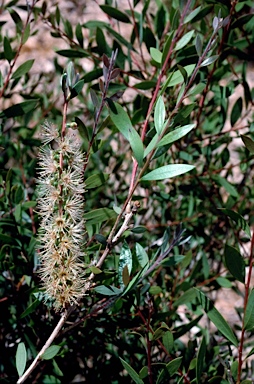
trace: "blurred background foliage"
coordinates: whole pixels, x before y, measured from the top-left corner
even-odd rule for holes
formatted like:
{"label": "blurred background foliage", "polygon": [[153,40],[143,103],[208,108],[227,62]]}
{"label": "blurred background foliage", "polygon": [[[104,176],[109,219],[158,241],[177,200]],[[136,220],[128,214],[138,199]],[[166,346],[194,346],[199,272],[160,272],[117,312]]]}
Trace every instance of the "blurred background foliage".
{"label": "blurred background foliage", "polygon": [[[111,56],[112,51],[118,50],[116,66],[120,68],[120,75],[110,84],[108,96],[125,91],[119,102],[128,113],[136,130],[140,133],[163,62],[173,38],[176,43],[167,64],[166,78],[177,70],[181,80],[165,88],[163,96],[167,117],[172,112],[179,96],[186,85],[183,81],[189,67],[196,64],[213,33],[216,20],[226,20],[213,42],[207,63],[201,66],[183,103],[175,114],[172,128],[196,123],[195,129],[176,143],[160,146],[150,169],[172,163],[187,163],[195,166],[195,171],[169,180],[141,182],[134,196],[141,206],[134,218],[133,228],[125,232],[119,243],[111,252],[95,279],[98,286],[118,286],[119,255],[132,254],[131,279],[141,270],[137,260],[147,254],[150,261],[166,249],[182,228],[184,232],[164,263],[122,297],[111,301],[105,292],[90,291],[56,340],[61,349],[51,361],[42,361],[33,374],[30,383],[86,382],[129,383],[130,379],[119,358],[124,359],[139,375],[141,382],[200,383],[204,382],[237,383],[237,351],[206,316],[192,288],[198,287],[210,298],[239,338],[243,320],[244,292],[242,263],[248,267],[250,250],[250,227],[253,223],[253,153],[247,149],[240,137],[244,134],[254,140],[253,107],[254,14],[252,1],[204,1],[165,0],[78,2],[29,2],[14,0],[0,5],[0,56],[1,64],[0,87],[0,310],[1,343],[0,378],[5,383],[16,382],[15,354],[19,341],[25,342],[30,363],[55,326],[58,316],[40,300],[40,283],[37,274],[39,263],[35,247],[38,222],[36,207],[36,172],[38,148],[41,144],[40,128],[45,119],[57,125],[61,124],[63,100],[60,79],[68,62],[72,61],[85,86],[69,106],[68,121],[78,123],[84,152],[88,149],[95,115],[93,97],[101,98],[99,79],[103,76],[102,55]],[[85,173],[87,182],[86,207],[87,230],[85,263],[94,271],[93,267],[106,245],[106,240],[119,210],[128,194],[133,162],[129,144],[112,123],[106,106],[101,114],[99,130],[93,143]],[[243,353],[250,355],[243,367],[242,380],[253,379],[254,371],[252,356],[253,327],[249,327]],[[168,362],[182,356],[180,369],[167,369],[158,375]],[[154,122],[151,116],[144,144],[148,145],[155,133]],[[110,219],[104,214],[96,216],[93,211],[100,208],[110,208]],[[245,219],[234,218],[231,211],[235,211]],[[148,375],[146,366],[152,367],[152,376]],[[183,9],[187,10],[185,18],[181,18]],[[77,320],[80,326],[70,327]]]}

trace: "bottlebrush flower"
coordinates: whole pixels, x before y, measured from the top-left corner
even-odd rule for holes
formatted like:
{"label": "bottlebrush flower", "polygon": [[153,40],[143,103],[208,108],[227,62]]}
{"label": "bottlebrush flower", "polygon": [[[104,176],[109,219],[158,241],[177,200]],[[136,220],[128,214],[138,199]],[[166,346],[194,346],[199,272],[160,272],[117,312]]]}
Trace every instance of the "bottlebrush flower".
{"label": "bottlebrush flower", "polygon": [[68,128],[64,134],[53,125],[46,122],[43,127],[42,140],[44,144],[40,150],[39,156],[38,203],[39,213],[41,217],[38,239],[39,255],[41,263],[40,274],[47,298],[53,299],[55,309],[59,310],[78,303],[79,299],[83,296],[85,291],[84,272],[82,261],[84,254],[83,250],[84,226],[83,214],[84,210],[84,198],[85,186],[83,180],[83,168],[84,158],[80,150],[80,146],[76,137],[71,134]]}

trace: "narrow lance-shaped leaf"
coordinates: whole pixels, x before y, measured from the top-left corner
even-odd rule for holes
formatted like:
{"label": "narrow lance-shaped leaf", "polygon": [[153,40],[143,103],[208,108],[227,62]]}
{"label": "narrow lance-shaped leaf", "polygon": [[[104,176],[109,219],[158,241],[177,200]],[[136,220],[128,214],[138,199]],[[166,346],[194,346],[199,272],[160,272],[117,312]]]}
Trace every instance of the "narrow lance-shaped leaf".
{"label": "narrow lance-shaped leaf", "polygon": [[165,118],[166,111],[164,102],[162,96],[160,96],[157,101],[156,103],[154,115],[154,120],[155,128],[158,134],[160,135],[163,129]]}
{"label": "narrow lance-shaped leaf", "polygon": [[147,174],[140,179],[143,181],[161,180],[171,178],[185,173],[195,168],[194,166],[185,164],[173,164],[169,165],[163,166],[152,171]]}
{"label": "narrow lance-shaped leaf", "polygon": [[129,283],[127,282],[129,281],[124,281],[124,277],[123,274],[125,273],[126,276],[127,271],[123,271],[126,266],[128,271],[129,276],[131,274],[132,266],[132,256],[131,251],[129,247],[126,242],[125,242],[122,247],[119,260],[118,272],[119,276],[119,283],[121,288],[123,288]]}
{"label": "narrow lance-shaped leaf", "polygon": [[28,73],[32,66],[34,62],[34,59],[31,59],[20,65],[14,73],[13,72],[12,79],[16,79]]}
{"label": "narrow lance-shaped leaf", "polygon": [[48,360],[52,359],[56,356],[59,351],[61,347],[62,346],[57,345],[53,345],[46,349],[46,350],[41,357],[44,360]]}
{"label": "narrow lance-shaped leaf", "polygon": [[25,369],[27,358],[27,354],[25,346],[26,345],[22,342],[18,344],[18,346],[16,354],[16,367],[19,376],[23,376],[22,375]]}
{"label": "narrow lance-shaped leaf", "polygon": [[243,283],[245,283],[245,264],[243,259],[241,255],[238,250],[226,244],[225,249],[225,264],[230,273],[234,276],[234,278]]}
{"label": "narrow lance-shaped leaf", "polygon": [[157,145],[157,147],[158,147],[172,143],[176,141],[184,136],[192,130],[195,126],[195,124],[190,124],[176,129],[170,132],[163,137]]}
{"label": "narrow lance-shaped leaf", "polygon": [[254,327],[254,287],[251,291],[251,292],[248,297],[248,299],[245,316],[244,319],[244,329],[247,331],[249,331],[253,329]]}
{"label": "narrow lance-shaped leaf", "polygon": [[176,51],[181,49],[187,45],[193,36],[194,32],[194,30],[190,30],[192,31],[187,32],[177,43],[175,47],[175,49]]}
{"label": "narrow lance-shaped leaf", "polygon": [[241,229],[249,236],[247,237],[251,237],[251,235],[250,228],[246,220],[238,213],[232,210],[222,208],[218,209],[223,213],[229,217],[236,223],[237,227],[237,229]]}
{"label": "narrow lance-shaped leaf", "polygon": [[144,382],[139,376],[137,372],[125,361],[120,357],[120,360],[123,366],[128,373],[132,379],[136,384],[144,384]]}
{"label": "narrow lance-shaped leaf", "polygon": [[241,135],[241,138],[244,144],[248,150],[252,153],[254,153],[254,141],[249,137],[245,135]]}
{"label": "narrow lance-shaped leaf", "polygon": [[226,338],[235,346],[239,345],[238,344],[238,341],[231,328],[223,317],[214,306],[210,299],[207,298],[202,292],[195,288],[193,289],[195,289],[197,293],[197,297],[203,309],[207,315],[208,317],[217,328],[224,336]]}

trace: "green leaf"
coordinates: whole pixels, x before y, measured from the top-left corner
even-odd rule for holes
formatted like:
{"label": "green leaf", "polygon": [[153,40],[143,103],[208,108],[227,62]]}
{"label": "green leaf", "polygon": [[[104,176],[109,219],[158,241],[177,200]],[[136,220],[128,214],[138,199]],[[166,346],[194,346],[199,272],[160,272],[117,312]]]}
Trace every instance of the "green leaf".
{"label": "green leaf", "polygon": [[131,377],[133,381],[137,384],[144,384],[144,382],[139,376],[137,372],[126,362],[120,357],[119,358],[123,366],[128,373]]}
{"label": "green leaf", "polygon": [[169,165],[163,166],[152,171],[147,174],[140,179],[143,181],[161,180],[171,178],[185,173],[190,171],[195,168],[194,166],[185,164],[173,164]]}
{"label": "green leaf", "polygon": [[188,304],[195,300],[197,295],[195,290],[194,288],[190,288],[190,289],[183,293],[178,299],[174,301],[173,306],[174,307],[179,307],[179,306],[184,304]]}
{"label": "green leaf", "polygon": [[111,17],[119,21],[126,23],[130,23],[130,19],[129,18],[126,14],[122,12],[118,9],[114,7],[112,7],[108,5],[100,5],[100,7],[104,13],[105,13]]}
{"label": "green leaf", "polygon": [[18,104],[12,106],[4,110],[0,113],[0,118],[7,117],[7,118],[21,116],[35,109],[39,101],[38,99],[30,99],[30,100],[22,102]]}
{"label": "green leaf", "polygon": [[129,132],[129,139],[130,145],[133,151],[133,155],[134,157],[137,161],[140,167],[141,166],[142,166],[144,154],[144,148],[143,143],[139,135],[135,129],[133,127]]}
{"label": "green leaf", "polygon": [[210,299],[209,299],[200,291],[196,288],[193,289],[195,289],[197,293],[197,297],[200,303],[200,304],[207,315],[208,317],[217,328],[224,336],[227,339],[235,346],[237,347],[238,345],[238,341],[231,328],[223,317],[214,306]]}
{"label": "green leaf", "polygon": [[157,145],[157,147],[158,147],[172,143],[178,140],[184,136],[188,133],[194,128],[196,124],[190,124],[176,129],[172,131],[165,135]]}
{"label": "green leaf", "polygon": [[242,229],[248,236],[250,239],[251,235],[250,228],[247,222],[241,215],[236,212],[232,210],[221,208],[219,210],[226,215],[232,219],[237,225],[237,229]]}
{"label": "green leaf", "polygon": [[56,53],[62,56],[70,58],[81,58],[88,57],[89,55],[86,51],[80,48],[80,49],[75,48],[77,49],[73,50],[75,49],[65,49],[56,51]]}
{"label": "green leaf", "polygon": [[21,341],[18,345],[17,351],[16,354],[16,367],[19,377],[24,373],[26,365],[27,358],[27,354],[25,346],[26,345],[22,342]]}
{"label": "green leaf", "polygon": [[235,103],[232,109],[231,116],[230,115],[231,126],[234,126],[237,121],[241,116],[242,113],[243,103],[241,96]]}
{"label": "green leaf", "polygon": [[83,37],[82,28],[79,22],[76,26],[76,30],[75,31],[76,37],[80,46],[81,46],[82,49],[83,47]]}
{"label": "green leaf", "polygon": [[241,138],[244,144],[248,150],[252,153],[254,153],[254,141],[249,137],[245,135],[241,135]]}
{"label": "green leaf", "polygon": [[199,57],[202,55],[202,42],[199,34],[197,34],[195,41],[195,46],[197,53]]}
{"label": "green leaf", "polygon": [[143,81],[134,85],[134,88],[142,90],[147,90],[155,87],[156,86],[156,82],[154,81]]}
{"label": "green leaf", "polygon": [[173,351],[174,344],[174,340],[172,332],[168,330],[168,331],[165,332],[162,338],[162,340],[163,344],[166,349],[168,353],[171,353],[172,349]]}
{"label": "green leaf", "polygon": [[[124,268],[127,267],[128,271],[128,275],[130,276],[132,268],[132,254],[130,249],[127,243],[125,241],[122,246],[119,259],[118,272],[120,288],[124,288],[128,283],[129,281],[129,277],[126,281],[124,278]],[[125,275],[127,272],[126,270]]]}
{"label": "green leaf", "polygon": [[42,303],[38,300],[34,300],[36,301],[32,302],[32,304],[30,304],[26,310],[20,315],[20,319],[25,317],[29,314],[33,312],[34,312],[34,310]]}
{"label": "green leaf", "polygon": [[212,178],[215,182],[225,188],[225,189],[230,195],[234,197],[238,197],[238,193],[234,186],[230,183],[223,177],[219,175],[213,175]]}
{"label": "green leaf", "polygon": [[[181,70],[178,70],[174,72],[170,79],[169,84],[168,82],[167,87],[175,86],[176,85],[183,82],[184,80],[183,76],[180,71]],[[193,71],[195,67],[195,64],[191,64],[184,67],[183,67],[186,71],[188,75],[189,77]]]}
{"label": "green leaf", "polygon": [[85,80],[79,80],[73,87],[71,90],[71,96],[70,98],[72,99],[77,96],[78,96],[81,91],[83,87],[85,82],[83,81]]}
{"label": "green leaf", "polygon": [[170,376],[170,377],[174,375],[178,370],[179,369],[183,358],[181,357],[179,357],[169,362],[166,366],[166,368]]}
{"label": "green leaf", "polygon": [[205,59],[204,60],[201,64],[200,66],[203,67],[203,66],[207,66],[213,63],[218,59],[219,55],[213,55],[215,56],[211,56]]}
{"label": "green leaf", "polygon": [[198,384],[202,382],[201,379],[203,371],[204,366],[204,362],[206,353],[206,345],[205,336],[203,336],[199,349],[197,355],[196,373],[197,383]]}
{"label": "green leaf", "polygon": [[156,63],[161,64],[162,57],[162,53],[156,48],[152,47],[150,49],[150,54],[152,58]]}
{"label": "green leaf", "polygon": [[107,208],[100,208],[96,209],[87,213],[85,213],[84,217],[87,222],[88,225],[92,225],[100,223],[117,217],[117,215],[114,211],[114,210]]}
{"label": "green leaf", "polygon": [[89,83],[92,82],[92,81],[97,79],[103,75],[103,70],[101,68],[97,68],[85,74],[82,78],[82,79],[85,83]]}
{"label": "green leaf", "polygon": [[129,139],[129,132],[133,129],[130,118],[123,108],[117,103],[113,102],[112,106],[110,103],[110,115],[111,119],[117,128],[123,135],[128,141]]}
{"label": "green leaf", "polygon": [[156,133],[153,137],[149,144],[148,145],[145,149],[144,152],[144,158],[155,148],[159,137],[160,136]]}
{"label": "green leaf", "polygon": [[9,63],[13,58],[14,58],[15,54],[12,49],[9,39],[8,39],[5,35],[3,43],[4,51],[4,56]]}
{"label": "green leaf", "polygon": [[195,31],[193,30],[192,30],[188,32],[176,43],[175,50],[175,51],[179,50],[185,47],[189,42],[193,36],[193,35]]}
{"label": "green leaf", "polygon": [[137,242],[136,243],[135,247],[136,249],[136,255],[139,263],[141,267],[149,266],[148,265],[149,261],[147,253],[143,247],[142,245]]}
{"label": "green leaf", "polygon": [[34,61],[34,59],[31,59],[20,65],[14,73],[13,72],[12,79],[16,79],[20,77],[29,72],[29,71],[33,65]]}
{"label": "green leaf", "polygon": [[103,295],[108,296],[116,296],[118,294],[122,293],[122,290],[115,287],[111,286],[108,287],[104,285],[101,285],[94,288],[92,289],[96,292]]}
{"label": "green leaf", "polygon": [[245,283],[245,265],[244,260],[238,250],[226,244],[225,247],[225,264],[230,273],[239,281],[243,283]]}
{"label": "green leaf", "polygon": [[244,328],[246,331],[250,331],[253,330],[254,326],[254,288],[252,288],[251,292],[248,297],[248,299],[245,316],[244,319]]}
{"label": "green leaf", "polygon": [[159,136],[162,133],[164,125],[166,111],[164,102],[162,96],[160,96],[157,101],[156,103],[154,115],[154,120],[155,128]]}
{"label": "green leaf", "polygon": [[140,165],[142,164],[144,154],[144,150],[142,141],[140,137],[133,127],[129,117],[123,108],[117,103],[112,102],[110,105],[110,115],[111,119],[117,128],[129,142],[131,147],[133,151],[133,155]]}
{"label": "green leaf", "polygon": [[61,347],[62,346],[55,345],[53,345],[46,349],[46,350],[41,357],[41,359],[45,360],[49,360],[54,358],[57,354],[59,351]]}
{"label": "green leaf", "polygon": [[106,173],[100,173],[92,175],[85,180],[85,185],[86,189],[91,189],[96,188],[104,184],[109,179],[109,175]]}
{"label": "green leaf", "polygon": [[184,24],[188,23],[198,14],[201,9],[201,6],[199,6],[191,12],[190,13],[190,14],[185,17],[184,20]]}

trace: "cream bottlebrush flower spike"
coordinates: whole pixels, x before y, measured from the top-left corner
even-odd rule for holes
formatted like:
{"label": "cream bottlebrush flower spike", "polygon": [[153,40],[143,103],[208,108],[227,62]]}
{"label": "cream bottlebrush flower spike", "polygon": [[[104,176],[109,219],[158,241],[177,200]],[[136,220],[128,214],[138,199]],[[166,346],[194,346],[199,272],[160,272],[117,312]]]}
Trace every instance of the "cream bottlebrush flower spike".
{"label": "cream bottlebrush flower spike", "polygon": [[77,138],[72,134],[70,129],[66,130],[64,135],[53,125],[46,122],[43,126],[42,140],[44,144],[40,150],[39,156],[38,201],[39,212],[41,219],[38,238],[39,242],[38,246],[41,263],[40,275],[46,292],[46,296],[53,300],[55,309],[63,309],[78,302],[84,294],[84,269],[81,261],[84,256],[83,248],[84,228],[83,214],[84,210],[84,198],[85,186],[83,180],[83,167],[84,159]]}

